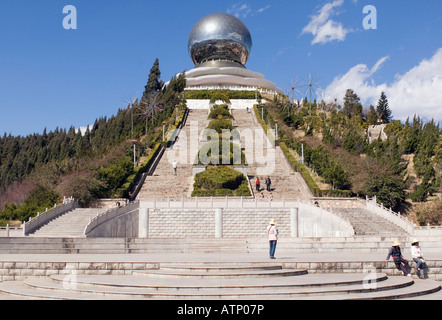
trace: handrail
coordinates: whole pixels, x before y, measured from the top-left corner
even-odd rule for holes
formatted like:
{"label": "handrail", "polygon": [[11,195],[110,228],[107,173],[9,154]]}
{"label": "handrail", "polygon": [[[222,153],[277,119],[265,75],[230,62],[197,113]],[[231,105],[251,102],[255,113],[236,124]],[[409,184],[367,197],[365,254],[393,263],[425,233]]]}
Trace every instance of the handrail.
{"label": "handrail", "polygon": [[132,202],[125,206],[116,208],[102,213],[98,215],[89,221],[88,225],[84,228],[84,236],[88,236],[92,231],[101,225],[105,223],[118,217],[133,211],[139,209],[140,204],[137,200],[137,202]]}
{"label": "handrail", "polygon": [[55,205],[53,209],[47,210],[42,214],[38,213],[36,218],[30,217],[29,221],[25,222],[23,226],[23,235],[26,236],[35,231],[43,225],[47,223],[57,217],[61,215],[74,209],[78,208],[78,203],[72,198],[65,198],[63,204],[59,206]]}
{"label": "handrail", "polygon": [[[395,212],[390,208],[389,210],[381,204],[379,205],[376,200],[376,195],[374,198],[370,199],[367,197],[365,201],[366,205],[366,209],[384,218],[400,227],[410,234],[413,234],[415,230],[415,224],[408,219],[409,218],[404,217],[399,213]],[[362,201],[364,200],[359,200]]]}

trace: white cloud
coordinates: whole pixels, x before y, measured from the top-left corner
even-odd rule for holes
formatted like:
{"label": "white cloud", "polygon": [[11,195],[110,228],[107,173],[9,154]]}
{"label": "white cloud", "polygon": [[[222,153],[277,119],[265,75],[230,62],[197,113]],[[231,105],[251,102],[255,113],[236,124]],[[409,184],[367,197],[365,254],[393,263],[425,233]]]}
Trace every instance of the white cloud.
{"label": "white cloud", "polygon": [[227,13],[231,14],[237,17],[238,19],[241,15],[244,19],[245,18],[250,14],[252,10],[250,6],[247,4],[235,4],[227,10]]}
{"label": "white cloud", "polygon": [[346,28],[340,23],[332,20],[330,17],[337,14],[335,8],[343,6],[344,0],[336,0],[326,4],[319,10],[317,15],[312,16],[311,20],[308,25],[304,27],[301,34],[306,34],[311,33],[314,37],[311,43],[312,45],[319,44],[323,44],[334,41],[344,41],[348,33],[353,30]]}
{"label": "white cloud", "polygon": [[256,11],[259,13],[261,13],[265,11],[271,7],[271,5],[267,5],[266,7],[261,8]]}
{"label": "white cloud", "polygon": [[382,91],[386,92],[394,118],[404,121],[408,117],[412,118],[416,114],[427,120],[434,119],[442,123],[442,47],[429,60],[425,59],[403,75],[396,75],[395,81],[389,85],[385,83],[377,85],[374,81],[372,77],[390,57],[384,57],[378,60],[376,64],[370,69],[364,64],[357,65],[349,70],[346,74],[336,77],[328,87],[324,91],[324,100],[329,101],[336,99],[342,104],[343,98],[347,89],[353,89],[361,99],[361,103],[366,106],[372,105],[376,106],[378,100]]}
{"label": "white cloud", "polygon": [[268,5],[254,11],[250,5],[246,4],[233,4],[228,10],[227,8],[227,13],[228,13],[237,17],[238,18],[243,17],[241,18],[246,18],[250,15],[260,14],[267,10],[272,6]]}

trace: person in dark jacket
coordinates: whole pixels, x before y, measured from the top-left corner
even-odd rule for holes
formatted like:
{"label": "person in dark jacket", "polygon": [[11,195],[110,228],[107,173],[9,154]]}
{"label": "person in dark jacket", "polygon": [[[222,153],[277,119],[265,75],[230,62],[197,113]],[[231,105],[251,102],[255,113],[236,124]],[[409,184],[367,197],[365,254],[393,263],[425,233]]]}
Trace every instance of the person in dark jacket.
{"label": "person in dark jacket", "polygon": [[269,176],[265,179],[266,189],[269,193],[271,190],[271,180]]}
{"label": "person in dark jacket", "polygon": [[395,264],[398,270],[403,272],[405,277],[406,276],[410,276],[411,278],[411,274],[407,271],[409,266],[408,261],[404,258],[401,252],[400,245],[402,244],[398,241],[395,241],[390,249],[387,257],[385,261],[389,261],[390,257],[392,257]]}

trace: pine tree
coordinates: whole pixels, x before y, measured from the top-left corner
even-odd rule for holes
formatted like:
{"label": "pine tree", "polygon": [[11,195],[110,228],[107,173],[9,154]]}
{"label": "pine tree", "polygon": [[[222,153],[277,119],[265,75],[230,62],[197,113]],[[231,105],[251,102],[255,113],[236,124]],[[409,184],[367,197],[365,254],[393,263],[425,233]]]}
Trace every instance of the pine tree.
{"label": "pine tree", "polygon": [[376,112],[373,106],[371,105],[370,104],[369,110],[367,114],[367,120],[370,125],[375,125],[377,123],[378,117]]}
{"label": "pine tree", "polygon": [[160,80],[161,76],[161,72],[159,68],[159,59],[157,58],[154,63],[150,71],[150,72],[147,84],[145,87],[145,92],[144,90],[142,101],[144,101],[148,100],[151,96],[157,92],[161,91],[161,90],[164,85],[164,83]]}
{"label": "pine tree", "polygon": [[360,98],[358,96],[353,90],[349,89],[348,89],[344,98],[344,106],[343,111],[346,116],[350,119],[354,117],[360,116],[361,118],[362,114],[362,106],[360,102]]}
{"label": "pine tree", "polygon": [[387,124],[391,122],[392,118],[391,113],[392,115],[391,109],[390,111],[388,100],[386,95],[385,92],[382,92],[381,95],[380,99],[379,99],[376,111],[380,120],[384,123]]}

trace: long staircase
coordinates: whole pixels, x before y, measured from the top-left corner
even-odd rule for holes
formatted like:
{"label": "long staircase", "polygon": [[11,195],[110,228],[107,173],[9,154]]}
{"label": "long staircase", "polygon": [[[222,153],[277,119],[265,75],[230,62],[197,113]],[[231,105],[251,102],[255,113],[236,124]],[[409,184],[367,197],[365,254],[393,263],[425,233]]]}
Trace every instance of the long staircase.
{"label": "long staircase", "polygon": [[[270,196],[266,190],[265,179],[270,176],[271,182],[271,191],[274,199],[297,199],[306,200],[310,199],[312,195],[301,176],[290,168],[284,155],[279,147],[275,148],[272,142],[268,139],[266,134],[262,128],[257,122],[254,113],[243,110],[234,110],[233,115],[235,119],[235,125],[240,132],[252,133],[253,137],[253,146],[249,142],[250,138],[242,138],[242,145],[248,161],[248,165],[247,172],[254,188],[257,177],[261,182],[261,189],[266,199]],[[258,197],[257,192],[254,196]]]}
{"label": "long staircase", "polygon": [[[172,199],[179,199],[182,197],[189,198],[193,188],[193,177],[192,172],[194,161],[200,147],[199,138],[202,131],[206,128],[207,124],[208,110],[189,110],[188,118],[186,123],[178,137],[178,141],[169,149],[167,149],[160,161],[153,175],[147,177],[137,199],[150,198],[165,199],[169,197]],[[176,177],[174,174],[172,163],[175,159],[178,164]]]}

